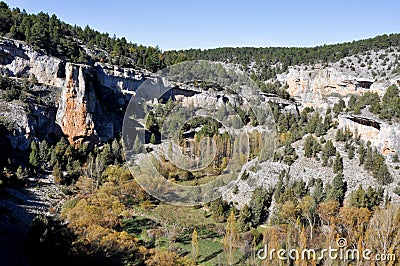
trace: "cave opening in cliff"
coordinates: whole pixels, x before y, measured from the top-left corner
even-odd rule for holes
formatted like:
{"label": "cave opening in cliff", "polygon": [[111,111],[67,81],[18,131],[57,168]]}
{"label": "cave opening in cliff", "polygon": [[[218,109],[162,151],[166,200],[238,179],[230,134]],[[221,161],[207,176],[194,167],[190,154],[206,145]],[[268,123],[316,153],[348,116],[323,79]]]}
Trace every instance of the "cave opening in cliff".
{"label": "cave opening in cliff", "polygon": [[368,81],[362,80],[364,81],[358,81],[357,85],[356,83],[356,88],[369,89],[370,89],[373,82],[372,81]]}
{"label": "cave opening in cliff", "polygon": [[363,117],[353,116],[348,116],[347,118],[352,121],[359,124],[367,126],[370,126],[375,128],[379,130],[380,130],[380,123],[372,119],[367,118]]}

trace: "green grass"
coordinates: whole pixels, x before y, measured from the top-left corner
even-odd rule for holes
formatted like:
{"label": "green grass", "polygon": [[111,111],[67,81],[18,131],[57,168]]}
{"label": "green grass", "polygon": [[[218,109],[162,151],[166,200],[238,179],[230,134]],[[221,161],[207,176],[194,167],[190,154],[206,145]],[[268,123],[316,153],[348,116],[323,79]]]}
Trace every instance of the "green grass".
{"label": "green grass", "polygon": [[[196,261],[201,265],[216,265],[219,261],[222,262],[225,260],[225,256],[223,252],[222,239],[221,237],[217,237],[213,238],[199,238],[199,255]],[[167,241],[163,241],[161,248],[168,249],[179,250],[180,256],[191,256],[191,250],[192,248],[191,243],[191,239],[186,239],[188,240],[183,240],[172,243]]]}
{"label": "green grass", "polygon": [[224,259],[223,247],[221,243],[223,241],[220,239],[207,239],[199,241],[199,255],[198,262],[202,265],[214,265],[218,264],[219,257],[222,262]]}
{"label": "green grass", "polygon": [[182,180],[175,182],[181,185],[190,186],[195,186],[205,184],[215,180],[218,176],[214,175],[207,175],[193,179],[184,181]]}
{"label": "green grass", "polygon": [[[124,221],[123,229],[130,233],[134,234],[141,239],[140,235],[143,229],[154,229],[159,227],[168,228],[177,228],[182,229],[178,237],[173,241],[163,237],[159,239],[160,248],[173,250],[182,256],[191,256],[191,239],[193,228],[196,228],[199,238],[199,256],[196,261],[201,265],[208,266],[222,264],[226,263],[226,257],[223,251],[222,237],[215,232],[215,228],[217,224],[210,214],[205,212],[203,208],[175,206],[161,203],[161,204],[151,209],[147,209],[137,206],[135,207],[134,212],[139,216],[135,216],[131,219]],[[239,263],[241,256],[241,252],[237,251],[235,255],[235,261]],[[154,240],[147,244],[148,247],[154,247]]]}
{"label": "green grass", "polygon": [[151,209],[145,209],[140,207],[136,207],[135,212],[139,213],[145,217],[158,222],[158,223],[163,224],[169,226],[178,226],[184,228],[192,228],[211,224],[215,224],[214,219],[210,217],[210,215],[206,214],[204,209],[200,208],[179,206],[175,206],[161,203],[161,204]]}
{"label": "green grass", "polygon": [[122,229],[131,234],[133,234],[138,237],[139,237],[143,229],[157,228],[158,224],[158,223],[150,219],[138,216],[123,221]]}

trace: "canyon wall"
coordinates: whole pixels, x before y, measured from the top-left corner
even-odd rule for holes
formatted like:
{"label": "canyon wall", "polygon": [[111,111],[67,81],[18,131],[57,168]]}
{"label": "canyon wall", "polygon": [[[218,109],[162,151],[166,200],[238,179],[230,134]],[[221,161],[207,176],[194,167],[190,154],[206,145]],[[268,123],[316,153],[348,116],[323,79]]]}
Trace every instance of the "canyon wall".
{"label": "canyon wall", "polygon": [[283,84],[287,84],[289,94],[300,102],[305,107],[312,107],[325,109],[339,98],[334,96],[361,95],[366,92],[375,92],[382,96],[385,92],[387,87],[392,84],[397,84],[400,78],[394,76],[386,79],[374,79],[368,75],[362,75],[359,73],[346,70],[346,69],[333,66],[325,68],[314,66],[298,66],[289,68],[288,72],[278,75],[278,80]]}
{"label": "canyon wall", "polygon": [[[338,119],[339,123],[338,127],[343,129],[348,128],[354,134],[359,135],[361,139],[365,141],[365,142],[370,141],[373,147],[375,147],[385,155],[393,154],[400,151],[400,124],[390,124],[387,122],[369,118],[353,116],[345,115],[340,115]],[[379,126],[375,125],[379,123]]]}
{"label": "canyon wall", "polygon": [[16,127],[9,137],[14,147],[24,150],[29,147],[30,142],[34,137],[49,139],[56,138],[65,135],[71,144],[76,145],[86,141],[106,141],[118,136],[122,123],[124,108],[128,102],[131,95],[144,80],[152,76],[149,71],[124,68],[97,63],[91,66],[70,63],[34,50],[24,43],[12,40],[0,40],[0,73],[13,78],[26,78],[37,81],[36,90],[48,91],[52,96],[43,104],[34,104],[28,107],[18,102],[7,103],[2,100],[0,112],[0,116],[6,117]]}
{"label": "canyon wall", "polygon": [[[83,142],[102,142],[119,136],[125,108],[131,96],[145,80],[150,80],[153,90],[141,90],[146,94],[146,98],[156,97],[165,92],[166,87],[174,87],[152,73],[142,69],[125,68],[96,62],[93,66],[70,63],[35,50],[22,42],[0,38],[0,73],[13,78],[33,78],[37,80],[37,87],[48,94],[44,104],[34,104],[28,107],[15,102],[9,103],[1,101],[0,117],[6,117],[15,127],[9,136],[13,146],[22,149],[28,148],[31,140],[36,137],[52,140],[62,135],[66,136],[71,144],[79,145]],[[339,95],[344,96],[351,94],[360,95],[368,90],[383,95],[388,85],[398,82],[395,76],[385,79],[372,79],[370,75],[363,72],[358,73],[333,65],[326,68],[316,65],[314,66],[298,66],[289,68],[288,72],[278,75],[278,80],[283,84],[287,84],[289,94],[295,98],[301,109],[307,106],[325,109],[339,100]],[[369,140],[378,148],[382,150],[386,147],[396,150],[400,149],[398,132],[400,132],[399,126],[382,123],[380,129],[360,124],[342,115],[339,119],[339,127],[347,127],[354,131],[358,131],[364,140]],[[174,98],[186,105],[207,105],[216,106],[220,105],[225,101],[235,102],[241,99],[231,99],[223,93],[212,93],[197,91],[182,84],[172,91]]]}

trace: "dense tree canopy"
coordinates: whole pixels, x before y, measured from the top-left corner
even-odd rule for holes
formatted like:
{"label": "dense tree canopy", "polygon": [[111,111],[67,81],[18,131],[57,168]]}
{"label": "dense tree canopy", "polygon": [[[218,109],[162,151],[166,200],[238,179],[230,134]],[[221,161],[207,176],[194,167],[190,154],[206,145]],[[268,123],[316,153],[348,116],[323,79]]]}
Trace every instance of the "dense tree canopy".
{"label": "dense tree canopy", "polygon": [[[84,63],[96,61],[109,62],[117,64],[144,67],[152,71],[158,70],[166,66],[189,60],[201,59],[206,60],[230,62],[242,65],[246,69],[251,62],[255,62],[257,69],[255,79],[266,80],[274,77],[278,73],[286,71],[290,65],[334,62],[346,57],[368,50],[377,50],[400,45],[400,34],[383,35],[368,39],[333,45],[326,45],[309,48],[277,47],[257,48],[251,47],[206,49],[208,50],[194,49],[162,52],[158,47],[145,46],[127,41],[124,37],[118,38],[107,33],[101,33],[87,26],[83,28],[75,25],[73,26],[62,21],[55,16],[41,12],[37,14],[27,14],[25,10],[21,11],[18,7],[11,10],[5,2],[0,2],[0,34],[20,40],[26,41],[38,49],[42,49],[48,53],[71,61]],[[83,43],[94,51],[89,56],[82,47]]]}

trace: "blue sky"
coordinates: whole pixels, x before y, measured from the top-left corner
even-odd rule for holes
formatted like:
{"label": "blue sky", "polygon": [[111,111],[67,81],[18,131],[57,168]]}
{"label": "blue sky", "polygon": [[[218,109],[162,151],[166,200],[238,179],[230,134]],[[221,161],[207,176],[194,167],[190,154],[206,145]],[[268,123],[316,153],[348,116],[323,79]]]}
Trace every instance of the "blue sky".
{"label": "blue sky", "polygon": [[400,9],[400,1],[392,0],[383,1],[353,0],[310,1],[306,0],[290,1],[272,1],[264,0],[232,1],[204,0],[200,1],[182,0],[176,0],[165,1],[159,0],[147,1],[143,0],[119,1],[70,0],[66,1],[44,0],[5,0],[12,7],[25,8],[28,13],[35,13],[42,11],[56,15],[66,22],[82,26],[88,25],[102,32],[108,32],[119,37],[125,36],[127,40],[146,45],[158,45],[162,50],[196,48],[204,48],[248,46],[260,47],[275,46],[312,46],[336,43],[367,38],[386,33],[400,32],[400,19],[398,13]]}

